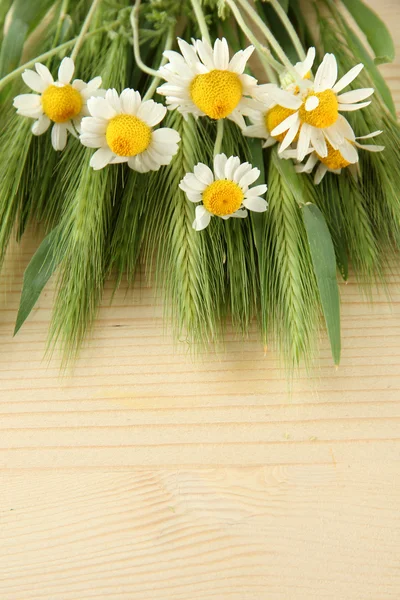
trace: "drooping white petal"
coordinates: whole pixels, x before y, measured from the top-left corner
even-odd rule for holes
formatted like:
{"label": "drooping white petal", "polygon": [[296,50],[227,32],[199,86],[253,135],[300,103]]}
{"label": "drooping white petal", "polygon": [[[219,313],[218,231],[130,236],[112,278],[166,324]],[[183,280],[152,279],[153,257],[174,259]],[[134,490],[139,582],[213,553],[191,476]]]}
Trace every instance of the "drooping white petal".
{"label": "drooping white petal", "polygon": [[195,214],[195,219],[193,222],[192,226],[196,231],[200,231],[204,229],[209,225],[211,218],[211,214],[207,211],[203,205],[196,207]]}
{"label": "drooping white petal", "polygon": [[255,196],[251,196],[244,199],[243,204],[246,208],[255,212],[264,212],[268,209],[268,204],[266,200],[260,197]]}
{"label": "drooping white petal", "polygon": [[339,103],[349,104],[359,102],[366,99],[374,93],[374,88],[361,88],[359,89],[353,90],[345,93],[338,96]]}
{"label": "drooping white petal", "polygon": [[243,115],[241,114],[237,108],[226,118],[236,123],[240,129],[243,129],[246,125]]}
{"label": "drooping white petal", "polygon": [[31,70],[25,70],[23,74],[22,73],[22,78],[26,85],[36,92],[41,93],[46,89],[47,83],[41,78],[39,74]]}
{"label": "drooping white petal", "polygon": [[358,136],[355,138],[356,140],[363,139],[368,139],[373,138],[383,133],[383,131],[382,130],[378,130],[363,136]]}
{"label": "drooping white petal", "polygon": [[317,185],[321,182],[325,175],[328,170],[326,166],[322,163],[321,162],[319,166],[317,169],[315,174],[314,181],[315,185]]}
{"label": "drooping white petal", "polygon": [[363,108],[366,107],[371,104],[371,100],[366,102],[362,102],[357,104],[343,104],[339,103],[338,108],[339,111],[355,111]]}
{"label": "drooping white petal", "polygon": [[326,143],[325,138],[321,130],[311,126],[310,131],[310,138],[311,144],[314,148],[318,155],[325,158],[328,154],[327,146]]}
{"label": "drooping white petal", "polygon": [[331,53],[327,53],[317,71],[314,84],[314,88],[316,92],[321,92],[333,87],[336,81],[337,77],[337,64],[335,56]]}
{"label": "drooping white petal", "polygon": [[311,135],[311,126],[305,123],[302,126],[300,130],[299,139],[297,149],[297,160],[302,161],[306,155],[310,145]]}
{"label": "drooping white petal", "polygon": [[101,148],[95,152],[91,158],[90,162],[90,166],[95,170],[99,170],[103,168],[109,164],[111,160],[116,156],[108,147],[106,148]]}
{"label": "drooping white petal", "polygon": [[338,149],[340,153],[346,161],[350,163],[354,163],[358,162],[358,153],[354,145],[346,141],[345,141],[343,145]]}
{"label": "drooping white petal", "polygon": [[268,91],[269,98],[279,105],[289,109],[295,110],[299,109],[302,104],[302,101],[300,97],[295,95],[290,92],[281,89],[277,86],[271,86]]}
{"label": "drooping white petal", "polygon": [[343,115],[339,115],[337,120],[335,124],[330,127],[325,129],[324,131],[329,133],[329,135],[334,141],[340,145],[345,138],[353,142],[355,138],[355,134],[351,126],[347,120]]}
{"label": "drooping white petal", "polygon": [[152,100],[147,100],[149,101],[142,102],[137,112],[137,117],[145,122],[148,126],[152,127],[160,122],[164,118],[167,111],[166,107],[159,103],[157,103]]}
{"label": "drooping white petal", "polygon": [[67,141],[67,129],[64,123],[55,123],[52,128],[51,137],[52,145],[55,150],[60,151],[64,149]]}
{"label": "drooping white petal", "polygon": [[70,57],[65,57],[62,61],[59,67],[58,74],[58,80],[65,85],[70,83],[71,79],[72,79],[75,67],[74,62]]}
{"label": "drooping white petal", "polygon": [[372,152],[380,152],[384,150],[385,150],[385,146],[379,145],[367,145],[369,144],[364,145],[360,144],[357,142],[355,142],[355,145],[359,148]]}
{"label": "drooping white petal", "polygon": [[41,135],[47,131],[49,127],[51,122],[49,118],[45,115],[42,115],[32,126],[31,130],[33,134],[37,136]]}
{"label": "drooping white petal", "polygon": [[308,159],[304,165],[303,168],[303,172],[310,173],[318,162],[318,157],[315,152],[312,152]]}
{"label": "drooping white petal", "polygon": [[288,148],[295,138],[298,132],[300,125],[300,120],[298,117],[293,123],[287,132],[286,135],[281,144],[278,151],[279,153],[283,152],[286,148]]}
{"label": "drooping white petal", "polygon": [[53,76],[51,74],[48,68],[44,65],[40,63],[35,63],[35,67],[37,72],[42,79],[45,83],[46,87],[53,84],[54,82]]}
{"label": "drooping white petal", "polygon": [[351,69],[336,83],[332,89],[335,93],[339,93],[343,89],[349,85],[359,74],[364,67],[365,66],[361,63]]}

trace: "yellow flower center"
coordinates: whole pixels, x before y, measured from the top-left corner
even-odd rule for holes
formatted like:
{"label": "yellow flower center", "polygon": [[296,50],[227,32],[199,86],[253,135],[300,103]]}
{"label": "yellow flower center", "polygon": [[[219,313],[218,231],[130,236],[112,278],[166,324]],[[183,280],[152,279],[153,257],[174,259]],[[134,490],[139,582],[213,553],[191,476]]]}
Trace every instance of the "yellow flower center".
{"label": "yellow flower center", "polygon": [[[268,132],[270,132],[287,118],[297,111],[283,107],[279,105],[276,105],[265,114],[265,124]],[[282,142],[287,132],[285,132],[279,135],[273,137],[280,142]],[[294,141],[298,140],[298,134],[297,134]]]}
{"label": "yellow flower center", "polygon": [[117,155],[127,157],[135,156],[141,153],[147,149],[151,141],[152,130],[147,124],[140,119],[134,116],[125,114],[119,114],[110,120],[106,132],[106,138],[109,148]]}
{"label": "yellow flower center", "polygon": [[336,170],[347,167],[351,164],[345,160],[339,151],[334,149],[327,141],[328,156],[322,157],[318,155],[319,160],[331,170]]}
{"label": "yellow flower center", "polygon": [[78,90],[69,85],[60,86],[50,85],[42,94],[41,100],[44,113],[54,122],[59,123],[63,123],[78,115],[82,109],[83,103],[82,97]]}
{"label": "yellow flower center", "polygon": [[207,115],[214,119],[219,119],[224,118],[231,114],[241,100],[243,91],[242,84],[239,77],[236,73],[224,70],[213,70],[208,73],[197,75],[190,84],[190,95],[195,105]]}
{"label": "yellow flower center", "polygon": [[222,216],[231,215],[239,209],[243,201],[244,195],[238,184],[230,180],[217,180],[208,186],[203,193],[203,203],[206,209],[211,213],[218,216]]}
{"label": "yellow flower center", "polygon": [[[299,113],[301,121],[317,128],[326,128],[332,125],[337,121],[339,113],[338,112],[338,101],[336,95],[332,90],[329,89],[322,92],[315,93],[311,91],[304,99],[303,105],[299,108]],[[311,97],[316,97],[319,101],[318,105],[315,109],[307,111],[305,107],[307,99]]]}

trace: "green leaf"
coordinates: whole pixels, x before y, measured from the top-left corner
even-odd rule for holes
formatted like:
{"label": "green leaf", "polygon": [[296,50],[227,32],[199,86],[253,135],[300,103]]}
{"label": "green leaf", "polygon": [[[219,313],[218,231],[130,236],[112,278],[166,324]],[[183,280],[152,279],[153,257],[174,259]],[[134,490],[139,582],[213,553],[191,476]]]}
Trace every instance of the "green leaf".
{"label": "green leaf", "polygon": [[359,39],[349,26],[344,22],[347,33],[353,45],[354,45],[352,49],[366,67],[370,76],[374,83],[379,94],[393,116],[397,119],[396,108],[389,88],[380,72]]}
{"label": "green leaf", "polygon": [[2,43],[0,55],[0,77],[4,76],[9,72],[15,69],[19,64],[22,53],[24,43],[28,34],[34,29],[47,12],[54,0],[35,0],[31,2],[24,0],[14,0],[7,16],[8,27]]}
{"label": "green leaf", "polygon": [[59,239],[59,233],[58,228],[54,228],[45,238],[32,258],[24,274],[21,298],[14,333],[16,335],[35,305],[43,289],[58,265],[55,256],[54,248]]}
{"label": "green leaf", "polygon": [[341,0],[354,19],[358,26],[365,35],[375,55],[375,64],[380,64],[394,61],[395,49],[393,40],[389,31],[385,24],[376,13],[360,0]]}
{"label": "green leaf", "polygon": [[330,341],[332,354],[335,364],[338,365],[340,361],[341,345],[340,320],[340,304],[339,293],[336,275],[336,262],[334,246],[326,223],[322,213],[316,205],[310,203],[302,206],[302,212],[313,263],[314,270],[316,277],[326,324]]}

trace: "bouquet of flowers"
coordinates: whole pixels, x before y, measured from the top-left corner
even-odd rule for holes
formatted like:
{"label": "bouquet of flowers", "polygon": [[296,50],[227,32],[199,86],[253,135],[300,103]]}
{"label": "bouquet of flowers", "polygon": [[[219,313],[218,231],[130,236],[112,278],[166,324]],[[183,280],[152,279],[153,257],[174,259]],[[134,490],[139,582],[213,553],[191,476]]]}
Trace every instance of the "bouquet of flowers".
{"label": "bouquet of flowers", "polygon": [[106,278],[113,277],[117,287],[125,277],[132,286],[140,259],[154,272],[165,293],[166,318],[177,336],[185,335],[192,347],[207,347],[222,339],[228,321],[243,336],[255,319],[260,327],[260,343],[266,345],[271,337],[290,369],[312,356],[321,322],[325,323],[335,364],[340,360],[340,304],[337,277],[348,279],[349,265],[362,286],[384,280],[386,263],[398,252],[400,241],[400,132],[390,92],[376,65],[393,60],[395,47],[383,22],[360,0],[135,0],[55,0],[3,0],[0,9],[1,37],[0,70],[1,128],[0,161],[0,267],[12,235],[22,238],[29,224],[41,224],[43,239],[25,273],[15,332],[21,327],[53,273],[58,285],[49,335],[50,346],[59,341],[65,360],[73,359],[95,320]]}

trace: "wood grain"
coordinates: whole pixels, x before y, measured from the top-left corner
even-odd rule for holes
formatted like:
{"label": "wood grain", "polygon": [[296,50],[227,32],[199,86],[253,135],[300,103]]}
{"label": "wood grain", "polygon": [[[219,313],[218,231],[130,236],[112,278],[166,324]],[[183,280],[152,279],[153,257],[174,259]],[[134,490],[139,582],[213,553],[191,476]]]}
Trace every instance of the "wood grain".
{"label": "wood grain", "polygon": [[[175,348],[162,323],[162,306],[142,277],[141,288],[132,293],[121,289],[110,307],[111,285],[91,339],[72,373],[60,377],[58,359],[43,360],[52,299],[51,284],[17,339],[12,332],[24,269],[38,240],[31,236],[10,253],[0,301],[0,600],[279,600],[398,600],[400,596],[400,477],[400,268],[394,264],[389,293],[377,290],[373,307],[362,297],[354,280],[342,286],[343,332],[343,359],[339,370],[332,368],[327,340],[321,339],[320,369],[310,376],[302,370],[290,389],[272,349],[265,357],[255,331],[244,341],[230,334],[222,352],[192,360],[184,339]],[[369,0],[392,30],[399,50],[400,8],[398,0]],[[400,61],[382,67],[400,108]]]}

